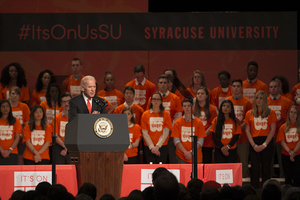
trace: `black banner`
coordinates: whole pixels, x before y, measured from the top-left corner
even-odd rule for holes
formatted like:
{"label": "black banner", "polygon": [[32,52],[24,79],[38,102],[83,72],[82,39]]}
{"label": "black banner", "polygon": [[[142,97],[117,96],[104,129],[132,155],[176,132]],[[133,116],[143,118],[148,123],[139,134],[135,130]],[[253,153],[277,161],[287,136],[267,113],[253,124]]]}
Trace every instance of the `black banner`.
{"label": "black banner", "polygon": [[134,50],[272,50],[287,49],[285,50],[297,49],[297,12],[259,12],[257,13],[109,13],[59,14],[0,14],[0,51],[101,51]]}

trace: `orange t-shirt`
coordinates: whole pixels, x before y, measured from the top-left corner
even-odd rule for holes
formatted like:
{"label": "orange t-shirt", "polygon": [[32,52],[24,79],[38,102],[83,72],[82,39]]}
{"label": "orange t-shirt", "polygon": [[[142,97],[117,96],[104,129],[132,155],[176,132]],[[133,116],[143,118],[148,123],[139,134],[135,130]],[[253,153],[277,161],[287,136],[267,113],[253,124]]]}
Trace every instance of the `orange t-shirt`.
{"label": "orange t-shirt", "polygon": [[256,81],[252,83],[249,83],[247,79],[243,81],[243,95],[249,99],[250,99],[251,102],[253,102],[256,92],[260,91],[261,90],[267,93],[268,95],[268,88],[266,84],[258,79],[256,79]]}
{"label": "orange t-shirt", "polygon": [[[241,124],[244,122],[245,116],[248,111],[252,109],[252,102],[246,97],[242,96],[241,99],[236,100],[232,96],[227,99],[230,100],[231,100],[234,106],[234,109],[236,117],[237,118],[239,123]],[[239,143],[248,142],[247,135],[246,137],[245,129],[242,129],[242,135],[241,133],[239,140],[236,142]]]}
{"label": "orange t-shirt", "polygon": [[22,125],[26,125],[24,124],[29,121],[30,110],[27,104],[21,102],[20,101],[16,107],[11,107],[13,116],[17,118],[17,120],[18,118],[20,122]]}
{"label": "orange t-shirt", "polygon": [[268,135],[270,131],[270,127],[272,123],[277,122],[276,114],[274,110],[271,109],[271,111],[267,118],[261,118],[261,113],[259,113],[259,117],[256,118],[251,114],[252,110],[250,110],[247,112],[244,120],[246,124],[250,126],[250,129],[252,137],[268,136]]}
{"label": "orange t-shirt", "polygon": [[[1,118],[0,119],[0,143],[1,147],[5,150],[8,150],[11,146],[13,142],[15,139],[15,134],[23,133],[22,132],[22,127],[20,122],[16,117],[16,121],[14,125],[9,125],[8,121]],[[15,147],[11,153],[16,154],[18,154],[18,151]]]}
{"label": "orange t-shirt", "polygon": [[[174,94],[178,96],[180,100],[181,103],[185,98],[177,89]],[[170,90],[169,92],[171,92]]]}
{"label": "orange t-shirt", "polygon": [[[29,91],[28,87],[21,86],[23,87],[19,88],[21,89],[20,97],[19,101],[23,102],[26,101],[30,101]],[[0,85],[0,100],[8,99],[9,96],[9,92],[12,86],[11,85],[4,87],[3,88],[1,84]]]}
{"label": "orange t-shirt", "polygon": [[[179,97],[173,93],[169,92],[168,96],[162,97],[163,102],[162,103],[165,110],[169,112],[172,120],[173,122],[174,118],[174,117],[177,112],[183,112],[181,103]],[[151,97],[149,99],[147,108],[149,109]]]}
{"label": "orange t-shirt", "polygon": [[156,90],[156,86],[153,83],[146,79],[144,85],[142,85],[136,84],[136,79],[131,80],[133,81],[128,82],[125,86],[125,87],[130,86],[134,88],[135,90],[135,96],[134,103],[140,106],[145,110],[147,109],[148,101],[148,100],[151,96]]}
{"label": "orange t-shirt", "polygon": [[269,108],[275,111],[277,119],[276,127],[276,131],[274,135],[274,138],[276,138],[278,131],[281,125],[285,123],[287,118],[289,108],[293,105],[292,101],[282,96],[280,96],[277,100],[273,100],[269,95],[268,100],[268,104]]}
{"label": "orange t-shirt", "polygon": [[[51,134],[52,130],[50,125],[46,125],[45,131],[44,129],[43,131],[41,126],[35,126],[35,130],[34,130],[31,132],[28,124],[26,124],[24,128],[24,130],[23,143],[27,143],[25,142],[30,139],[30,141],[34,148],[38,151],[40,150],[43,145],[47,142],[51,143],[52,141]],[[26,145],[26,147],[23,154],[23,158],[34,161],[34,155],[28,147]],[[41,154],[40,155],[42,159],[50,159],[49,156],[49,148],[48,148]]]}
{"label": "orange t-shirt", "polygon": [[[183,146],[187,151],[191,151],[192,149],[192,140],[190,136],[191,136],[191,122],[186,122],[186,121],[183,116],[175,121],[173,130],[172,131],[171,137],[174,138],[174,137],[179,138]],[[197,137],[197,139],[201,138],[206,137],[205,129],[200,119],[194,117],[193,122],[193,132]],[[177,148],[176,149],[176,153],[180,159],[184,160],[185,162],[192,163],[192,158],[191,160],[187,160],[184,155],[184,153]],[[197,149],[197,157],[198,163],[202,163],[202,148]]]}
{"label": "orange t-shirt", "polygon": [[72,96],[73,97],[81,94],[81,88],[80,84],[82,79],[84,76],[83,74],[80,79],[76,80],[72,77],[74,76],[72,74],[71,76],[64,80],[62,84],[62,90],[63,94],[65,92],[69,92]]}
{"label": "orange t-shirt", "polygon": [[[201,120],[205,128],[206,131],[209,127],[210,127],[212,122],[214,118],[216,118],[218,114],[217,115],[217,111],[216,108],[212,105],[210,103],[209,109],[210,115],[210,119],[207,120],[205,116],[204,108],[201,108],[201,115],[199,119]],[[212,136],[212,134],[209,134],[208,136],[204,138],[203,148],[204,147],[214,147],[214,142]]]}
{"label": "orange t-shirt", "polygon": [[[235,124],[231,118],[230,118],[224,121],[224,128],[222,132],[222,136],[221,141],[224,146],[228,145],[233,137],[234,135],[241,134],[241,128],[239,124],[237,123],[235,128]],[[212,122],[211,129],[212,134],[214,134],[216,129],[217,119],[216,117]],[[236,143],[230,148],[232,149],[236,148]]]}
{"label": "orange t-shirt", "polygon": [[120,105],[124,103],[124,96],[122,92],[118,90],[115,89],[111,91],[101,90],[97,93],[97,96],[102,96],[106,98],[112,105],[114,108],[114,109],[118,107]]}
{"label": "orange t-shirt", "polygon": [[285,94],[281,94],[281,96],[283,96],[292,101],[294,101],[293,97],[291,93],[287,93]]}
{"label": "orange t-shirt", "polygon": [[[129,127],[129,135],[130,143],[134,143],[137,139],[141,138],[142,134],[141,133],[141,127],[137,124],[135,124]],[[125,152],[125,153],[127,156],[128,157],[132,157],[137,156],[138,149],[139,148],[135,147],[131,149],[127,149]]]}
{"label": "orange t-shirt", "polygon": [[219,109],[222,102],[233,94],[232,89],[232,88],[230,85],[227,92],[223,92],[221,86],[219,86],[215,88],[211,91],[211,98],[210,100],[212,105],[216,106]]}
{"label": "orange t-shirt", "polygon": [[[141,126],[142,130],[147,130],[150,137],[154,145],[156,145],[159,139],[163,133],[163,129],[165,128],[172,129],[172,123],[170,115],[165,109],[163,112],[163,116],[160,116],[159,113],[152,112],[152,111],[148,110],[144,112],[141,119]],[[168,136],[163,144],[163,145],[167,145],[169,138],[169,136]],[[148,146],[146,142],[144,140],[144,145],[147,146]]]}
{"label": "orange t-shirt", "polygon": [[56,104],[56,108],[55,109],[53,108],[55,107],[50,108],[48,105],[46,100],[42,102],[41,102],[40,106],[43,108],[47,119],[47,124],[51,124],[52,121],[54,116],[54,110],[55,110],[56,110],[56,113],[60,113],[63,109],[62,105],[61,107],[58,107],[58,104]]}
{"label": "orange t-shirt", "polygon": [[[132,112],[133,112],[136,124],[140,124],[141,119],[143,112],[144,114],[144,109],[138,105],[134,104],[131,106]],[[114,110],[114,114],[121,114],[123,110],[125,107],[125,105],[123,104],[119,106]]]}
{"label": "orange t-shirt", "polygon": [[45,94],[46,96],[46,91],[44,90],[39,91],[41,92],[36,92],[36,90],[34,90],[32,94],[31,103],[32,107],[36,105],[40,105],[41,102],[46,100]]}
{"label": "orange t-shirt", "polygon": [[[284,140],[287,145],[290,148],[288,149],[294,150],[296,146],[296,145],[300,140],[299,133],[297,133],[297,129],[295,123],[291,123],[290,126],[290,130],[286,133],[284,132],[286,125],[287,124],[283,124],[280,128],[278,133],[276,142],[280,143],[280,142]],[[282,149],[282,154],[290,156],[289,155],[289,154],[283,147]],[[298,155],[300,154],[300,148],[297,152],[297,156]]]}
{"label": "orange t-shirt", "polygon": [[[56,133],[60,138],[64,143],[65,137],[65,127],[68,122],[68,116],[62,115],[62,112],[60,112],[60,113],[56,115]],[[53,118],[51,125],[52,130],[54,130],[54,120]]]}

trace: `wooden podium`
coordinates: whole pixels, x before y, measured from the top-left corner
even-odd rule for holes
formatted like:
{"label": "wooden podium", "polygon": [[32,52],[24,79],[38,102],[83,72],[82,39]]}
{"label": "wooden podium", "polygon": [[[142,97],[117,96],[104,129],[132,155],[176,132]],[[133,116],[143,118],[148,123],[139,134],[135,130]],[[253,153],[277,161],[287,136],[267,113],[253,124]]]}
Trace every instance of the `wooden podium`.
{"label": "wooden podium", "polygon": [[97,115],[93,114],[79,114],[72,121],[67,124],[66,129],[65,144],[68,149],[71,163],[76,165],[78,180],[78,189],[84,182],[89,182],[95,185],[97,189],[97,199],[99,199],[103,194],[108,193],[113,195],[116,199],[120,199],[123,166],[124,154],[129,145],[129,136],[127,118],[124,114],[117,115],[101,114]]}

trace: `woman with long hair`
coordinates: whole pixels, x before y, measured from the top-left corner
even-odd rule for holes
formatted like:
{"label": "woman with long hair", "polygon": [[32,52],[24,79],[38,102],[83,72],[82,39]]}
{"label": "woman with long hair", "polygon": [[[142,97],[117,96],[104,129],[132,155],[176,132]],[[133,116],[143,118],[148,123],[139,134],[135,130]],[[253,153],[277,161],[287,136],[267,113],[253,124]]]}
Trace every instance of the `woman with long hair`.
{"label": "woman with long hair", "polygon": [[122,110],[122,114],[126,114],[129,131],[129,135],[130,143],[127,150],[125,151],[124,156],[124,163],[127,164],[138,164],[138,148],[141,137],[142,136],[141,132],[141,128],[137,123],[136,125],[132,109],[130,107],[126,107]]}
{"label": "woman with long hair", "polygon": [[296,187],[300,187],[300,139],[299,135],[300,131],[300,112],[298,106],[292,105],[289,110],[286,123],[281,126],[278,132],[277,138],[276,142],[280,143],[282,146],[282,164],[285,177],[285,183]]}
{"label": "woman with long hair", "polygon": [[17,165],[18,163],[18,152],[17,148],[16,148],[20,138],[20,133],[22,133],[22,128],[20,123],[18,119],[13,116],[11,106],[8,100],[4,100],[0,101],[0,127],[1,125],[0,132],[0,165]]}
{"label": "woman with long hair", "polygon": [[0,81],[0,100],[4,99],[8,99],[9,91],[12,86],[17,86],[21,89],[20,100],[20,101],[25,103],[28,104],[30,99],[29,92],[27,85],[27,81],[25,75],[24,69],[22,68],[20,64],[15,62],[16,63],[11,63],[2,69]]}
{"label": "woman with long hair", "polygon": [[46,100],[46,91],[49,85],[56,82],[55,79],[53,72],[47,69],[39,73],[38,77],[36,82],[35,89],[32,94],[31,102],[31,106],[38,105],[43,101]]}
{"label": "woman with long hair", "polygon": [[170,115],[168,111],[164,110],[161,93],[157,92],[154,92],[151,97],[150,102],[149,110],[145,111],[142,116],[141,120],[141,124],[142,132],[144,140],[144,153],[146,164],[152,162],[154,164],[163,163],[165,164],[167,160],[168,150],[167,146],[169,138],[169,130],[172,129],[172,123]]}
{"label": "woman with long hair", "polygon": [[177,95],[179,98],[181,102],[185,99],[184,97],[175,86],[174,83],[173,85],[175,79],[177,78],[177,74],[176,70],[171,68],[167,68],[166,70],[165,68],[164,74],[166,74],[167,75],[169,79],[168,88],[169,91]]}
{"label": "woman with long hair", "polygon": [[49,147],[52,140],[51,135],[52,128],[46,123],[46,116],[43,109],[40,105],[35,105],[32,109],[30,114],[30,118],[29,123],[25,125],[24,130],[23,142],[24,144],[25,142],[26,146],[23,156],[25,165],[44,164],[49,164],[50,157],[49,156]]}
{"label": "woman with long hair", "polygon": [[268,107],[267,94],[263,91],[258,91],[255,95],[253,103],[253,109],[247,112],[245,118],[245,131],[250,144],[252,148],[250,148],[251,176],[250,174],[251,181],[251,185],[258,190],[259,186],[259,179],[261,170],[260,166],[262,166],[262,183],[271,178],[271,169],[272,157],[274,149],[274,143],[271,142],[276,130],[276,122],[277,120],[275,111]]}
{"label": "woman with long hair", "polygon": [[218,117],[214,119],[212,123],[211,130],[213,138],[215,145],[215,151],[214,155],[216,163],[237,163],[237,152],[236,143],[241,133],[241,129],[240,125],[237,120],[235,115],[233,103],[229,100],[224,100],[220,106],[219,113]]}
{"label": "woman with long hair", "polygon": [[108,100],[114,109],[120,105],[124,103],[124,96],[122,92],[114,88],[115,87],[114,85],[115,79],[113,74],[109,71],[106,71],[104,77],[104,82],[105,88],[97,93],[97,96],[103,97]]}
{"label": "woman with long hair", "polygon": [[[191,83],[190,87],[186,89],[194,96],[192,97],[196,97],[197,94],[196,93],[198,89],[202,86],[207,88],[204,75],[200,70],[195,70],[193,73],[191,80],[192,80]],[[210,91],[211,90],[207,89],[209,94],[210,96]]]}
{"label": "woman with long hair", "polygon": [[[41,102],[40,106],[44,109],[45,115],[46,113],[47,124],[51,124],[52,120],[54,116],[54,110],[56,110],[56,114],[57,114],[63,110],[63,108],[61,105],[61,98],[60,100],[61,92],[60,87],[55,83],[53,83],[49,85],[46,92],[46,100],[42,102]],[[54,99],[56,102],[55,108],[54,105]]]}
{"label": "woman with long hair", "polygon": [[210,103],[209,97],[209,93],[207,88],[203,86],[202,86],[197,90],[196,95],[196,100],[194,110],[194,116],[200,119],[202,122],[204,126],[206,133],[207,137],[204,138],[204,142],[202,148],[203,159],[203,163],[212,163],[212,153],[214,148],[214,144],[211,132],[210,132],[212,120],[218,116],[216,108],[212,105]]}

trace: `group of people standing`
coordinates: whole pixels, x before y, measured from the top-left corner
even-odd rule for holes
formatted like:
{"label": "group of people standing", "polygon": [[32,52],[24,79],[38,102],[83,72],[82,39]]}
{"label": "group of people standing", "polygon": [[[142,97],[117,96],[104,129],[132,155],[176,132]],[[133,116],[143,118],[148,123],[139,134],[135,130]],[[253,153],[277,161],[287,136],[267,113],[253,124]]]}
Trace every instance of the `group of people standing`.
{"label": "group of people standing", "polygon": [[[286,78],[281,76],[275,76],[268,86],[257,78],[258,70],[258,64],[254,61],[247,63],[247,80],[233,79],[230,86],[230,73],[222,70],[218,75],[220,86],[208,91],[203,73],[197,69],[192,74],[191,86],[185,91],[174,86],[173,81],[177,76],[175,69],[166,69],[163,74],[159,76],[157,86],[145,78],[145,68],[140,64],[134,67],[135,79],[127,83],[123,92],[114,89],[114,75],[110,72],[106,72],[104,78],[105,88],[96,93],[98,85],[94,77],[81,74],[82,64],[81,59],[75,58],[70,62],[72,75],[59,86],[55,81],[55,77],[49,69],[40,73],[31,100],[31,113],[29,109],[29,94],[24,71],[18,63],[12,63],[3,69],[0,81],[1,98],[0,127],[0,164],[18,164],[18,151],[22,151],[22,142],[26,145],[23,155],[25,164],[49,163],[49,148],[53,131],[53,118],[56,117],[56,129],[58,149],[57,154],[61,163],[67,163],[67,149],[64,143],[64,137],[65,125],[79,113],[102,114],[107,113],[126,114],[128,123],[130,143],[124,155],[124,163],[191,163],[193,151],[191,135],[197,135],[197,161],[205,163],[229,163],[242,162],[243,168],[243,177],[247,177],[249,160],[251,164],[251,183],[255,188],[259,187],[260,170],[263,182],[271,177],[276,150],[281,170],[285,173],[286,183],[300,186],[300,170],[299,166],[300,158],[300,144],[298,135],[300,131],[300,84],[296,85],[293,89],[292,94],[288,93],[288,82]],[[191,100],[184,97],[187,91],[195,98]],[[143,149],[143,161],[139,160],[139,149]],[[99,106],[98,101],[104,102]],[[14,111],[15,106],[20,110]]]}

